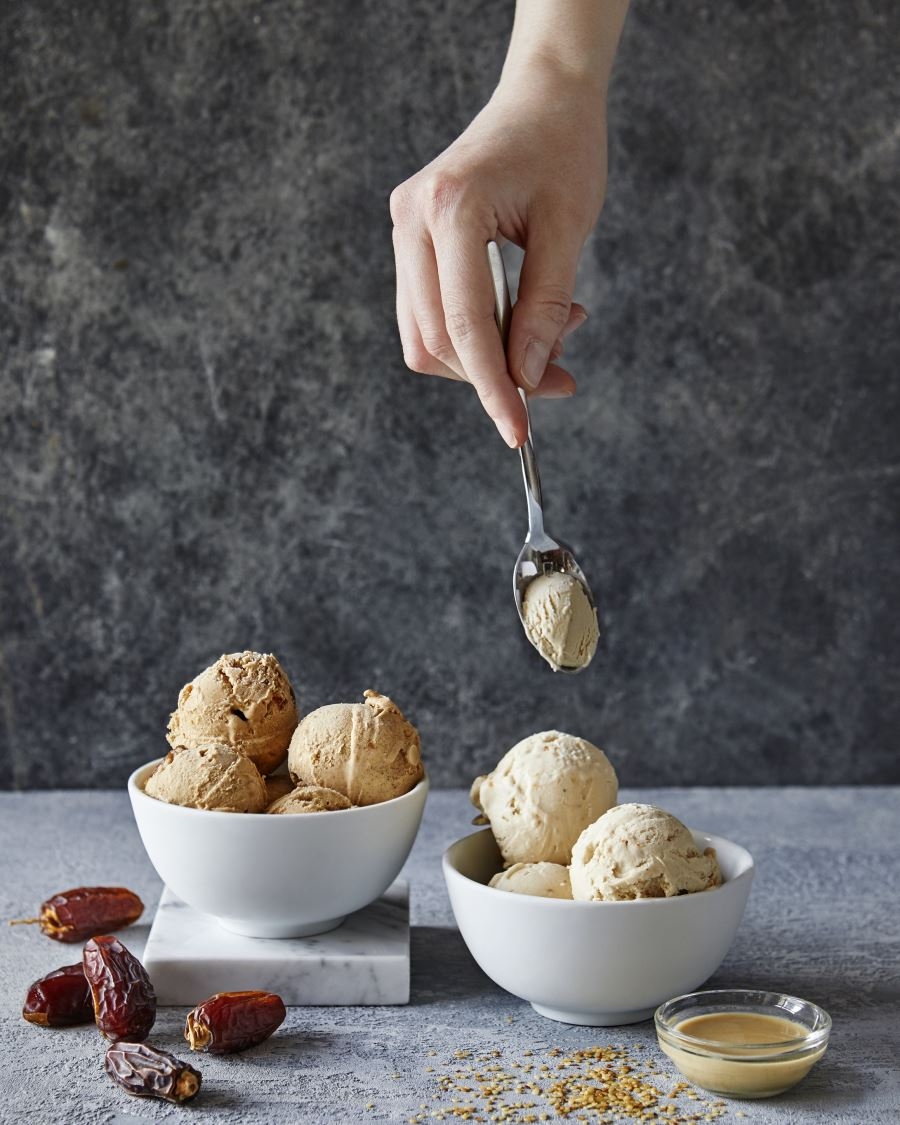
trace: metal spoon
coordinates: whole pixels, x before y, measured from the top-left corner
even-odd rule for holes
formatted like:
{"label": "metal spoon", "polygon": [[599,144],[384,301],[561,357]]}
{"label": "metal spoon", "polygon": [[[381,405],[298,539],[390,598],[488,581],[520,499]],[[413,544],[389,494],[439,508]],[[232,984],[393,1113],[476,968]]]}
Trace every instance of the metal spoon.
{"label": "metal spoon", "polygon": [[[550,537],[544,529],[543,505],[539,473],[534,451],[528,401],[525,392],[519,389],[528,422],[528,436],[520,450],[528,513],[528,532],[515,564],[513,576],[514,596],[518,614],[529,640],[534,645],[526,625],[523,609],[525,589],[536,576],[553,572],[562,572],[572,576],[581,586],[592,609],[596,610],[596,603],[586,578],[572,552],[565,544]],[[508,341],[512,309],[509,288],[500,248],[496,242],[490,241],[487,246],[495,297],[495,318],[505,349]],[[558,670],[572,673],[580,671],[586,665],[562,666]]]}

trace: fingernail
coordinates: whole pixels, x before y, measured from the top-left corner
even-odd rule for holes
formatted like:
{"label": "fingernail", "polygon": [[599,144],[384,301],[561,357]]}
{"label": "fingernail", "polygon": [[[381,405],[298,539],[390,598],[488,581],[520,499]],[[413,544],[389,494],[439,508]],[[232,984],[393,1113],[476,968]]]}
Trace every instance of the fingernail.
{"label": "fingernail", "polygon": [[549,347],[540,341],[534,340],[528,344],[525,352],[521,370],[522,379],[528,388],[533,389],[539,384],[545,372],[549,357]]}
{"label": "fingernail", "polygon": [[583,313],[572,320],[572,322],[566,324],[560,333],[560,339],[564,339],[570,334],[584,324],[588,318],[588,313]]}
{"label": "fingernail", "polygon": [[543,399],[560,399],[572,397],[575,392],[567,390],[566,391],[554,390],[546,392],[539,391],[537,396]]}
{"label": "fingernail", "polygon": [[503,420],[495,420],[495,424],[500,434],[508,446],[512,449],[517,449],[518,443],[515,433],[511,425],[507,422]]}

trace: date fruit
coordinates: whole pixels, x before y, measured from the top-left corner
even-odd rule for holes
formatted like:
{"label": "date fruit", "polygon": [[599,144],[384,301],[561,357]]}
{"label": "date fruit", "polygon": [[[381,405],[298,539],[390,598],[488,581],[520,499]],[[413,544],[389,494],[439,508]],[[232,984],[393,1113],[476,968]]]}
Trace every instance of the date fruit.
{"label": "date fruit", "polygon": [[160,1098],[175,1103],[182,1103],[193,1099],[199,1091],[201,1084],[201,1073],[188,1064],[181,1061],[170,1054],[145,1043],[120,1041],[110,1045],[105,1054],[105,1069],[115,1083],[132,1096]]}
{"label": "date fruit", "polygon": [[269,992],[248,990],[215,994],[192,1010],[187,1017],[184,1034],[192,1050],[221,1054],[236,1053],[263,1042],[280,1026],[286,1016],[285,1004],[278,995]]}
{"label": "date fruit", "polygon": [[155,1022],[156,1010],[156,995],[148,974],[139,960],[113,935],[102,935],[93,938],[85,944],[83,955],[84,974],[91,989],[95,1017],[98,1028],[105,1037],[112,1040],[144,1040]]}
{"label": "date fruit", "polygon": [[22,1011],[25,1020],[39,1026],[54,1027],[67,1027],[94,1021],[94,1011],[91,991],[84,974],[82,963],[74,965],[64,966],[36,981],[29,988]]}
{"label": "date fruit", "polygon": [[42,903],[39,918],[13,920],[10,924],[39,924],[42,932],[54,940],[70,943],[81,942],[96,935],[124,928],[137,920],[143,911],[143,904],[139,897],[124,887],[78,887],[59,893]]}

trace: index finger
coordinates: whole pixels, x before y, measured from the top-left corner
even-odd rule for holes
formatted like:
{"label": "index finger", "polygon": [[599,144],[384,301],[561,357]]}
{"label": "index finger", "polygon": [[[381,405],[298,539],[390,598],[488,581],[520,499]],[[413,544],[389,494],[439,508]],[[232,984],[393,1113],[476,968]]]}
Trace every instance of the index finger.
{"label": "index finger", "polygon": [[510,448],[520,447],[527,435],[525,412],[516,387],[509,373],[506,357],[494,316],[494,295],[487,254],[487,240],[460,234],[457,230],[432,232],[446,328],[469,382],[474,386],[483,406]]}

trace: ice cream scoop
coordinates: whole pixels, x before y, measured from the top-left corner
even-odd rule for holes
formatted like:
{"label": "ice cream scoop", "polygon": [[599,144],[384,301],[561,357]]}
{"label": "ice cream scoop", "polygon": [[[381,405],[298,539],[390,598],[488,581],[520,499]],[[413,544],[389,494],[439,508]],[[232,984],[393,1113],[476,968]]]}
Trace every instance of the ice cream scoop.
{"label": "ice cream scoop", "polygon": [[288,757],[289,771],[296,784],[322,786],[336,790],[356,805],[370,805],[391,799],[410,791],[424,777],[418,732],[390,698],[367,689],[363,703],[326,705],[308,714],[298,725],[291,740]]}
{"label": "ice cream scoop", "polygon": [[535,896],[562,899],[572,899],[572,893],[568,867],[559,864],[546,862],[527,864],[519,863],[493,876],[489,883],[491,887],[509,892]]}
{"label": "ice cream scoop", "polygon": [[722,877],[714,850],[708,847],[701,852],[688,828],[670,813],[651,805],[628,803],[611,808],[581,833],[572,850],[570,874],[574,899],[612,901],[667,897],[706,890],[721,883]]}
{"label": "ice cream scoop", "polygon": [[350,800],[344,795],[333,789],[320,786],[299,786],[269,805],[266,811],[272,814],[290,814],[311,813],[344,810],[352,807]]}
{"label": "ice cream scoop", "polygon": [[214,740],[238,749],[253,761],[263,775],[270,773],[285,759],[291,736],[297,724],[298,714],[294,693],[286,674],[274,655],[246,651],[222,656],[181,689],[177,709],[170,717],[167,738],[172,747],[205,745]]}
{"label": "ice cream scoop", "polygon": [[144,790],[148,795],[164,802],[201,809],[237,812],[262,812],[267,802],[265,781],[252,761],[235,749],[220,743],[177,748],[169,752],[145,783]]}
{"label": "ice cream scoop", "polygon": [[[542,489],[534,450],[527,396],[519,390],[528,420],[527,438],[520,450],[528,513],[528,532],[515,564],[513,578],[514,596],[518,614],[529,640],[544,655],[530,630],[524,611],[524,601],[530,583],[539,576],[563,574],[581,587],[583,598],[593,612],[594,625],[599,637],[599,626],[594,598],[586,578],[572,552],[565,544],[550,537],[544,527]],[[512,309],[505,269],[499,246],[491,240],[487,246],[495,297],[495,317],[505,349],[508,340]],[[596,639],[592,646],[584,646],[565,653],[565,657],[578,661],[574,663],[548,661],[557,671],[576,672],[587,666],[596,651]]]}
{"label": "ice cream scoop", "polygon": [[569,573],[555,571],[538,575],[525,586],[522,608],[522,617],[527,635],[534,646],[554,670],[585,667],[593,657],[598,643],[599,633],[596,610],[579,582]]}
{"label": "ice cream scoop", "polygon": [[266,776],[265,780],[267,795],[267,809],[277,800],[291,792],[295,787],[293,780],[287,773],[279,771],[277,774]]}
{"label": "ice cream scoop", "polygon": [[584,829],[615,803],[618,791],[616,773],[603,751],[584,739],[560,731],[547,731],[532,735],[512,747],[489,774],[477,778],[471,788],[471,800],[484,814],[491,827],[505,864],[549,862],[568,865],[573,845]]}

